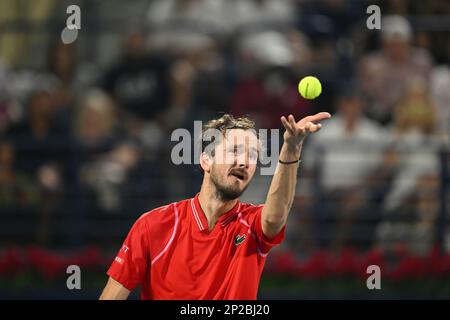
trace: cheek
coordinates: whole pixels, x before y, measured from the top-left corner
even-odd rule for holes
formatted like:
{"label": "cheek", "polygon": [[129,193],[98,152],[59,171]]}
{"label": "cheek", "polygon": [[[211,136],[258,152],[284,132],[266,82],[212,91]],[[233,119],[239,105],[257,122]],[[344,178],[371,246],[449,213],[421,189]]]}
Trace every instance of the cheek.
{"label": "cheek", "polygon": [[249,168],[248,172],[249,174],[249,179],[250,177],[249,181],[252,177],[253,178],[254,175],[256,171],[256,165],[252,165]]}
{"label": "cheek", "polygon": [[211,166],[211,175],[213,175],[217,178],[221,180],[227,179],[226,178],[227,174],[225,173],[227,172],[226,168],[222,167],[224,166],[222,165],[215,164]]}

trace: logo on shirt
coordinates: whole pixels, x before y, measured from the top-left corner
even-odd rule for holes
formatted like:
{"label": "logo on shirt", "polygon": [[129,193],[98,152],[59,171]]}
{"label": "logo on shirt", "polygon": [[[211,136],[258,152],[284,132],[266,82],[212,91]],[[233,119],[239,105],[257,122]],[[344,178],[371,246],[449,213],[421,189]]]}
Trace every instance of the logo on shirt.
{"label": "logo on shirt", "polygon": [[234,244],[237,246],[244,242],[246,238],[246,234],[242,234],[244,235],[237,235],[235,239]]}

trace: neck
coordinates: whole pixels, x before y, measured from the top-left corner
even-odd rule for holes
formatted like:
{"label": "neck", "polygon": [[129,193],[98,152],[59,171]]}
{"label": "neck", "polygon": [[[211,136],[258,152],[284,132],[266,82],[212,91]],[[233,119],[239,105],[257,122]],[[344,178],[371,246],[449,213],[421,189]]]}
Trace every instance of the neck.
{"label": "neck", "polygon": [[207,219],[208,223],[208,227],[211,232],[216,223],[219,217],[232,209],[235,205],[238,199],[231,200],[227,201],[219,198],[215,189],[210,183],[204,181],[201,188],[199,196],[199,202],[202,209]]}

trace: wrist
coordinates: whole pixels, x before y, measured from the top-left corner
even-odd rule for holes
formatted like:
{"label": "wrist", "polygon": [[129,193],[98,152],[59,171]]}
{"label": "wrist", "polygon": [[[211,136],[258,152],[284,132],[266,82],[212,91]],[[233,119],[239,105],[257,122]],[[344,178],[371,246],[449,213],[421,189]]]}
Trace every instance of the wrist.
{"label": "wrist", "polygon": [[290,162],[295,160],[299,160],[300,157],[302,144],[300,143],[301,144],[290,145],[286,143],[284,143],[279,156],[279,160],[286,162]]}
{"label": "wrist", "polygon": [[279,158],[278,162],[285,165],[296,164],[300,164],[301,162],[301,160],[299,159],[291,161],[284,161],[280,159]]}
{"label": "wrist", "polygon": [[292,144],[286,143],[285,142],[286,150],[290,155],[297,156],[297,159],[300,154],[303,142],[303,141],[301,142],[296,144]]}

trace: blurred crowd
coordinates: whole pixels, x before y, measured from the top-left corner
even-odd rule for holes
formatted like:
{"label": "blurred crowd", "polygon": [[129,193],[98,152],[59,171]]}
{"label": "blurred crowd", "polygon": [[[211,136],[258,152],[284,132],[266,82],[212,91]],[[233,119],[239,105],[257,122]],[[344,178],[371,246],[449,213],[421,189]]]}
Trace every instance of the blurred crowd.
{"label": "blurred crowd", "polygon": [[[69,3],[54,0],[16,1],[0,1],[0,222],[0,240],[3,244],[17,242],[50,245],[73,245],[98,241],[115,247],[130,225],[140,214],[154,207],[195,195],[200,186],[201,172],[194,166],[174,166],[170,160],[171,147],[170,134],[177,127],[192,129],[194,120],[207,120],[223,112],[250,116],[260,128],[281,128],[280,115],[293,114],[297,119],[323,110],[334,114],[320,132],[308,138],[303,154],[298,192],[290,220],[286,245],[301,254],[320,248],[339,250],[352,246],[362,250],[377,247],[389,252],[403,246],[419,254],[426,254],[436,241],[441,197],[441,156],[450,136],[450,34],[448,28],[450,17],[450,4],[444,0],[422,1],[392,0],[379,1],[311,0],[222,0],[76,1],[82,10],[82,27],[76,42],[63,45],[60,35],[67,17],[65,9]],[[298,80],[307,75],[314,75],[322,81],[323,94],[314,101],[301,99],[297,91]],[[379,4],[382,14],[382,30],[368,30],[366,8],[371,4]]]}

